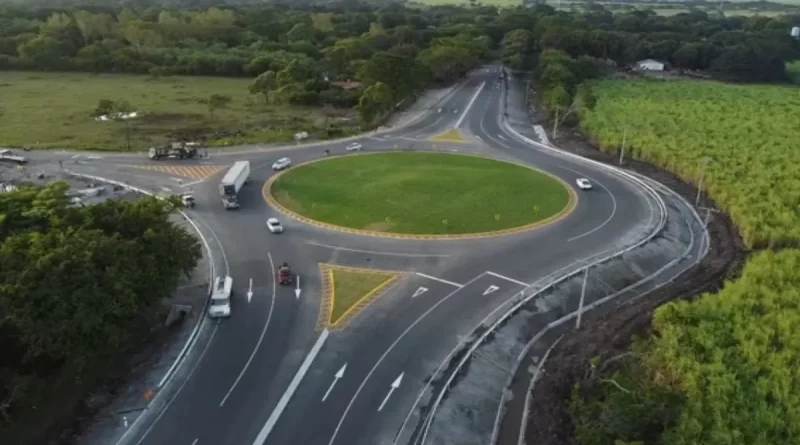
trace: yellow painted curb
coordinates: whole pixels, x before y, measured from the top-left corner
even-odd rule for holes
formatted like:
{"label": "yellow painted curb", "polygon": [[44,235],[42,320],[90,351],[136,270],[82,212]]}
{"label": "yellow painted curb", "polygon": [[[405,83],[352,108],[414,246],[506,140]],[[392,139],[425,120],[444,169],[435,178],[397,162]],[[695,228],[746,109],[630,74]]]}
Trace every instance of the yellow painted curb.
{"label": "yellow painted curb", "polygon": [[[484,238],[489,238],[521,233],[552,224],[566,217],[576,208],[578,198],[573,188],[564,181],[556,176],[544,171],[536,169],[522,163],[498,159],[483,155],[441,152],[425,152],[457,156],[468,156],[512,164],[526,168],[547,176],[560,183],[568,192],[569,197],[567,205],[558,213],[548,218],[527,225],[495,231],[448,235],[400,234],[349,228],[319,221],[303,216],[279,204],[271,192],[271,187],[282,175],[302,166],[318,162],[323,162],[332,158],[322,158],[298,164],[292,169],[283,170],[272,176],[265,183],[262,190],[262,195],[267,204],[284,214],[295,220],[326,230],[357,235],[402,240],[437,241],[466,240]],[[365,156],[385,154],[392,151],[364,153],[353,154],[347,156]]]}
{"label": "yellow painted curb", "polygon": [[470,141],[462,134],[460,130],[454,128],[432,137],[428,140],[435,142],[460,143],[469,143]]}
{"label": "yellow painted curb", "polygon": [[[322,295],[316,328],[318,332],[326,328],[330,330],[340,330],[347,326],[360,312],[387,290],[399,281],[401,277],[405,276],[406,272],[391,271],[378,269],[355,268],[324,263],[320,263],[319,268],[322,279]],[[386,276],[386,280],[362,296],[338,318],[335,322],[331,320],[335,300],[334,271],[342,271]]]}

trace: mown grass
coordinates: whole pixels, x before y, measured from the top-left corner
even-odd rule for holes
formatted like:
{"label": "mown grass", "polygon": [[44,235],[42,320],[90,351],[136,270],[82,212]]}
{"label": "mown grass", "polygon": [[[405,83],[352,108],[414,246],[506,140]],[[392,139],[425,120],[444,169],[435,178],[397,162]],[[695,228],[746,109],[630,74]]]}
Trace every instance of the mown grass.
{"label": "mown grass", "polygon": [[537,222],[556,214],[566,207],[569,199],[569,192],[560,182],[549,176],[521,166],[477,157],[437,153],[408,153],[397,152],[341,157],[300,166],[278,178],[270,190],[279,203],[291,210],[316,220],[350,228],[408,234],[463,234],[502,230]]}
{"label": "mown grass", "polygon": [[689,182],[698,183],[705,170],[704,188],[732,217],[747,244],[752,247],[776,246],[797,246],[800,241],[800,169],[800,152],[797,148],[800,132],[800,91],[796,87],[764,85],[734,85],[703,81],[622,81],[606,80],[596,84],[599,99],[595,110],[581,113],[582,128],[600,143],[603,149],[614,152],[619,150],[626,126],[629,152],[640,158],[656,163],[677,173]]}
{"label": "mown grass", "polygon": [[[126,125],[130,125],[130,144],[132,149],[139,150],[178,138],[205,139],[207,145],[227,145],[244,143],[289,141],[296,132],[307,131],[318,137],[326,137],[325,127],[332,124],[342,127],[345,134],[352,133],[355,121],[349,112],[266,104],[261,95],[251,95],[248,90],[249,79],[201,77],[154,77],[129,75],[98,75],[75,73],[0,72],[0,146],[30,146],[36,148],[123,150],[127,148]],[[91,116],[101,99],[128,101],[141,116],[126,122],[98,122]],[[210,112],[206,100],[214,93],[232,98],[227,107]]]}
{"label": "mown grass", "polygon": [[332,326],[338,322],[367,295],[374,290],[383,285],[394,277],[392,274],[342,270],[332,269],[333,285],[333,298],[329,322]]}

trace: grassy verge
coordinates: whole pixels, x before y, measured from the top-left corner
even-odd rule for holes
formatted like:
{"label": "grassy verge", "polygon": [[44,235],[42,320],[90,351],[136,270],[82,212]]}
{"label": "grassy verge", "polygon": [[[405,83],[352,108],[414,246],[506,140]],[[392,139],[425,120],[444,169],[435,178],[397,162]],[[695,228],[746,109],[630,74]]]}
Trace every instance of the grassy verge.
{"label": "grassy verge", "polygon": [[[317,138],[340,137],[355,132],[356,120],[351,111],[265,104],[263,96],[248,93],[249,79],[201,77],[153,77],[129,75],[97,75],[74,73],[1,72],[0,80],[0,146],[28,146],[39,148],[122,150],[127,148],[129,134],[131,148],[139,150],[174,139],[204,139],[207,145],[218,146],[257,142],[264,143],[289,141],[296,132],[305,131]],[[124,122],[96,121],[92,115],[99,100],[127,100],[139,116]],[[207,99],[214,94],[231,98],[227,106],[211,111]]]}
{"label": "grassy verge", "polygon": [[329,321],[329,325],[335,325],[343,320],[345,316],[354,311],[358,310],[359,303],[368,304],[368,300],[372,293],[382,287],[397,276],[395,274],[381,273],[378,272],[374,273],[363,271],[340,270],[334,268],[332,271],[333,291],[331,309]]}
{"label": "grassy verge", "polygon": [[561,183],[548,175],[518,165],[476,157],[434,153],[387,153],[334,158],[297,167],[278,178],[270,191],[280,204],[297,213],[316,220],[348,228],[406,234],[464,234],[495,231],[536,223],[559,213],[569,204],[569,192]]}

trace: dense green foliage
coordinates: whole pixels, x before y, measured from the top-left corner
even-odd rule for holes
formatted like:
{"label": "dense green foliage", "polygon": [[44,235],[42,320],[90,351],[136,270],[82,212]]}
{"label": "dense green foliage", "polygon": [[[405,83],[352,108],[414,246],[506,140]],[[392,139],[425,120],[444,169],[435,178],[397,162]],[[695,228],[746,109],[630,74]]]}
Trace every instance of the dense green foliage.
{"label": "dense green foliage", "polygon": [[290,209],[313,219],[349,228],[411,234],[461,234],[502,230],[537,222],[552,216],[564,209],[568,202],[569,194],[563,185],[551,177],[522,166],[478,157],[436,153],[387,153],[335,158],[297,167],[278,178],[271,190],[278,202]]}
{"label": "dense green foliage", "polygon": [[705,170],[704,183],[710,194],[733,218],[747,244],[754,247],[773,246],[797,246],[800,241],[800,207],[798,203],[800,153],[796,148],[800,126],[800,91],[793,87],[759,85],[755,86],[732,85],[701,81],[620,81],[606,80],[594,85],[599,99],[594,110],[582,109],[581,126],[604,149],[618,153],[626,127],[628,153],[672,170],[688,181],[697,184]]}
{"label": "dense green foliage", "polygon": [[786,250],[779,253],[765,251],[753,257],[737,282],[729,283],[720,293],[703,295],[698,301],[670,303],[659,309],[654,318],[655,338],[636,348],[638,353],[627,359],[627,366],[587,380],[573,399],[572,409],[578,438],[583,445],[613,445],[615,439],[631,442],[638,440],[645,444],[706,445],[750,444],[755,445],[792,444],[800,440],[800,332],[796,328],[800,321],[800,250]]}
{"label": "dense green foliage", "polygon": [[152,316],[159,303],[176,289],[180,275],[188,273],[194,268],[201,254],[199,243],[184,230],[167,221],[173,204],[152,198],[131,202],[112,200],[93,206],[70,206],[66,183],[56,183],[43,188],[27,188],[0,195],[0,340],[2,347],[0,399],[0,435],[13,439],[13,425],[16,420],[49,412],[49,404],[58,403],[52,392],[48,398],[46,389],[63,377],[78,383],[86,375],[98,375],[107,360],[117,357],[140,333],[133,329]]}
{"label": "dense green foliage", "polygon": [[365,107],[381,113],[361,113],[369,121],[383,114],[400,101],[415,94],[432,81],[453,81],[486,58],[499,39],[488,38],[485,24],[499,19],[495,9],[469,11],[457,8],[423,11],[394,6],[380,8],[355,3],[326,7],[291,7],[270,5],[217,7],[183,10],[157,6],[44,9],[22,6],[0,6],[0,69],[134,73],[158,76],[171,75],[236,76],[254,78],[249,92],[262,95],[267,102],[300,105],[328,104],[350,108],[358,103],[360,91],[339,87],[335,81],[359,80],[368,86],[381,82],[391,89],[391,95],[374,94],[363,100],[379,102]]}
{"label": "dense green foliage", "polygon": [[591,91],[581,92],[578,86],[583,81],[618,67],[625,68],[637,61],[650,58],[663,61],[685,72],[703,71],[719,78],[752,82],[788,81],[785,62],[800,58],[800,44],[789,36],[789,30],[797,21],[797,17],[712,17],[699,10],[667,17],[657,16],[653,11],[635,11],[613,14],[599,5],[590,5],[583,13],[547,15],[530,18],[526,24],[505,35],[501,47],[504,63],[513,69],[528,70],[535,69],[536,87],[542,94],[542,106],[553,114],[559,111],[559,121],[575,120],[576,111],[583,107],[590,107],[594,97]]}

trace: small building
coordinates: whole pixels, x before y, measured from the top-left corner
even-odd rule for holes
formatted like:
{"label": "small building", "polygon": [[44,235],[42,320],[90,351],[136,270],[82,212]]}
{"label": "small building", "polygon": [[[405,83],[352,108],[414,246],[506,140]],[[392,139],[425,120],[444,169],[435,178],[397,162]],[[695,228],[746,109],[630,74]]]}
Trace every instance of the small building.
{"label": "small building", "polygon": [[664,71],[666,67],[666,63],[662,62],[652,59],[648,59],[637,62],[634,68],[638,70],[651,71]]}

